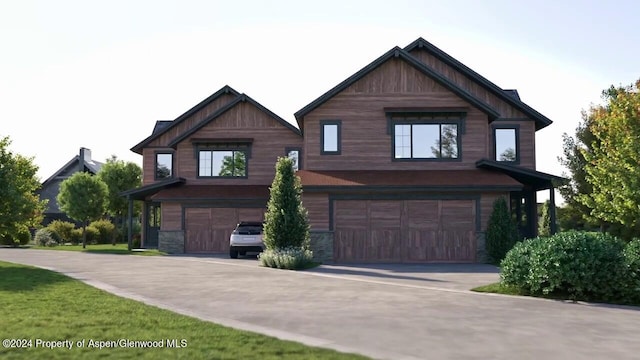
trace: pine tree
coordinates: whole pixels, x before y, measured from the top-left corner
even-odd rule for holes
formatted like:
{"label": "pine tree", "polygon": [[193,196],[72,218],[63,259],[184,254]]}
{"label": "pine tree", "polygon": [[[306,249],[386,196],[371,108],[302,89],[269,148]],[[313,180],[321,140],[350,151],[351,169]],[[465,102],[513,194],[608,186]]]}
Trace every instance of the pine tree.
{"label": "pine tree", "polygon": [[551,225],[550,212],[550,202],[548,199],[543,205],[541,212],[541,217],[539,221],[538,228],[538,232],[539,236],[551,236],[551,230],[550,223]]}
{"label": "pine tree", "polygon": [[486,235],[486,249],[489,261],[495,264],[499,264],[506,254],[515,244],[518,240],[517,229],[513,221],[510,216],[506,201],[504,197],[500,197],[493,203],[493,210],[488,223]]}

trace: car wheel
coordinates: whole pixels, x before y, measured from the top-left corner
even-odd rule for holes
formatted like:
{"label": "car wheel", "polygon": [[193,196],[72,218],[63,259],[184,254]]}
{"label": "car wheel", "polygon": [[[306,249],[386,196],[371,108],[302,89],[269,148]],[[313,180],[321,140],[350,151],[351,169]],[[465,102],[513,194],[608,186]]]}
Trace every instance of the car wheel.
{"label": "car wheel", "polygon": [[238,251],[231,249],[229,253],[230,257],[230,258],[237,259],[238,257]]}
{"label": "car wheel", "polygon": [[246,251],[240,251],[239,253],[241,256],[245,256],[246,255]]}

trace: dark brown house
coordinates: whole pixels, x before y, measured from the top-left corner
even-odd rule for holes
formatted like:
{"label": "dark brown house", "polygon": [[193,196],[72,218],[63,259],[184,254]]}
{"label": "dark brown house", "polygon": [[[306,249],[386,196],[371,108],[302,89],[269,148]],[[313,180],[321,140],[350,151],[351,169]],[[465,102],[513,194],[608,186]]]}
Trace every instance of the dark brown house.
{"label": "dark brown house", "polygon": [[503,90],[420,37],[405,48],[395,47],[297,112],[297,129],[249,97],[226,86],[173,121],[157,123],[152,135],[131,149],[143,156],[144,186],[124,193],[132,200],[143,200],[146,205],[143,244],[172,252],[203,253],[227,252],[230,232],[238,221],[262,220],[277,157],[285,155],[295,157],[304,192],[303,201],[309,212],[312,234],[312,246],[319,257],[339,262],[471,262],[483,260],[484,234],[494,200],[501,196],[508,197],[523,236],[535,235],[536,190],[549,189],[553,202],[553,181],[559,177],[536,171],[535,132],[551,124],[550,120],[522,102],[516,90]]}

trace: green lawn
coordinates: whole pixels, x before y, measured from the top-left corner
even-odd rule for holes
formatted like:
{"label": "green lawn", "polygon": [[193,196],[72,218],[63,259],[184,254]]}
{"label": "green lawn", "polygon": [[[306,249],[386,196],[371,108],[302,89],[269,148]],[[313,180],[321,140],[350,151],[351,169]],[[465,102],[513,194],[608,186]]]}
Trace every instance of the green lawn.
{"label": "green lawn", "polygon": [[[233,329],[178,314],[107,293],[55,272],[11,263],[0,262],[0,301],[2,308],[0,319],[0,334],[3,339],[27,339],[23,344],[27,348],[9,348],[0,345],[0,359],[92,359],[97,358],[130,359],[356,359],[367,359],[361,356],[306,346],[293,342],[279,340],[271,337]],[[133,341],[162,341],[164,347],[158,348],[121,347],[100,349],[98,345],[113,341],[120,343],[121,339]],[[59,341],[70,340],[72,348],[47,348],[45,341]],[[167,346],[172,341],[184,346],[179,348]],[[84,341],[84,347],[78,347],[78,342]]]}
{"label": "green lawn", "polygon": [[87,245],[86,249],[82,249],[82,245],[61,245],[52,247],[36,246],[30,247],[33,249],[57,250],[70,251],[79,251],[91,253],[117,254],[150,256],[165,255],[167,254],[154,249],[146,250],[138,250],[128,251],[128,244],[116,244],[115,246],[110,244],[101,244],[97,245]]}

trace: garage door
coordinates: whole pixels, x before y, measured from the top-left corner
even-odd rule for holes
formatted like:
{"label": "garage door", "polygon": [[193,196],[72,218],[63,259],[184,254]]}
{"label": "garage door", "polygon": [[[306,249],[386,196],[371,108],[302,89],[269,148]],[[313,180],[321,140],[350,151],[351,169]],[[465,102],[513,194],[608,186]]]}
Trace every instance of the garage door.
{"label": "garage door", "polygon": [[185,252],[190,253],[221,253],[228,252],[229,248],[229,238],[237,223],[241,221],[262,221],[266,210],[262,208],[185,208]]}
{"label": "garage door", "polygon": [[341,262],[475,262],[475,200],[338,200],[334,204],[334,259]]}

